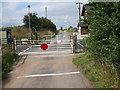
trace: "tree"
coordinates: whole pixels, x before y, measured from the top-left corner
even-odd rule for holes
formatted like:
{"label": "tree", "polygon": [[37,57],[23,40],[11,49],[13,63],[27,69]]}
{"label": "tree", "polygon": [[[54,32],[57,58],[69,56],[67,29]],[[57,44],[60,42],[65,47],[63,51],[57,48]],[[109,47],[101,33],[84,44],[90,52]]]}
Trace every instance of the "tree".
{"label": "tree", "polygon": [[44,17],[38,19],[41,21],[41,27],[44,28],[48,29],[54,32],[56,31],[56,27],[54,23],[52,22],[50,22],[52,21],[46,18],[42,18]]}
{"label": "tree", "polygon": [[[41,28],[47,29],[53,31],[51,32],[56,32],[57,28],[56,30],[56,25],[50,20],[46,18],[42,17],[41,18],[37,17],[37,14],[35,13],[30,13],[30,23],[32,30],[33,28],[37,30],[37,31],[41,30]],[[29,16],[27,15],[25,15],[23,21],[26,27],[29,27]]]}
{"label": "tree", "polygon": [[106,2],[102,3],[104,2],[96,3],[94,2],[89,4],[90,10],[91,13],[90,13],[88,17],[89,25],[91,30],[90,32],[90,36],[87,41],[88,43],[88,48],[89,52],[93,55],[93,57],[99,60],[110,60],[114,62],[120,62],[120,54],[119,56],[120,50],[120,46],[119,48],[120,40],[120,30],[119,32],[120,26],[120,3],[110,2]]}
{"label": "tree", "polygon": [[[37,30],[39,30],[41,25],[41,23],[39,19],[40,18],[38,18],[36,13],[30,13],[30,21],[31,29],[34,28]],[[23,21],[25,25],[25,27],[29,27],[29,16],[28,15],[24,15]]]}
{"label": "tree", "polygon": [[61,25],[61,30],[63,30],[63,27]]}

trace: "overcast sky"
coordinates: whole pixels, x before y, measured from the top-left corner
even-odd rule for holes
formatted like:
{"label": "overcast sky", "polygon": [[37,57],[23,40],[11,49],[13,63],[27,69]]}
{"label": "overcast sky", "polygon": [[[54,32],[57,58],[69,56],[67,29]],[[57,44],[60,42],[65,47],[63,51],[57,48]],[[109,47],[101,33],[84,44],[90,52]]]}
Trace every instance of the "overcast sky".
{"label": "overcast sky", "polygon": [[71,26],[76,27],[78,22],[78,5],[76,5],[76,2],[81,2],[85,3],[88,1],[86,0],[5,0],[1,2],[2,6],[2,10],[0,16],[2,13],[2,18],[0,18],[2,22],[1,22],[3,27],[12,26],[23,25],[23,20],[24,14],[25,16],[28,12],[27,4],[31,6],[30,11],[32,13],[37,13],[38,15],[38,17],[45,17],[45,7],[47,7],[48,11],[48,18],[51,19],[52,22],[56,25],[58,29],[59,29],[62,25],[64,29],[65,28],[69,26]]}

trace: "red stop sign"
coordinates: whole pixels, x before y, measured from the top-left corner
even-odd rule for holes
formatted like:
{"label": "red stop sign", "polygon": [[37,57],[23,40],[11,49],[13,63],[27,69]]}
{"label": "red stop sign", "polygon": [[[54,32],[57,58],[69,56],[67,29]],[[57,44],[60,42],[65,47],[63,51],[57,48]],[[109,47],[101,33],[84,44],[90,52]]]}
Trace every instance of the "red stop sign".
{"label": "red stop sign", "polygon": [[43,50],[44,50],[48,49],[48,45],[46,43],[42,43],[44,44],[41,44],[40,48]]}

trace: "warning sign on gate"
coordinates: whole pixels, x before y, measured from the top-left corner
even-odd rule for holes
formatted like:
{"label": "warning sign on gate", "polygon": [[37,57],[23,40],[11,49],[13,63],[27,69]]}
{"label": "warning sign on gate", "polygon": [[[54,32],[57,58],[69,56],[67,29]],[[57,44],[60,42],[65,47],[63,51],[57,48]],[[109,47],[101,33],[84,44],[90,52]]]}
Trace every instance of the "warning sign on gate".
{"label": "warning sign on gate", "polygon": [[40,48],[43,50],[44,50],[48,49],[48,45],[46,43],[42,43],[44,44],[41,44]]}

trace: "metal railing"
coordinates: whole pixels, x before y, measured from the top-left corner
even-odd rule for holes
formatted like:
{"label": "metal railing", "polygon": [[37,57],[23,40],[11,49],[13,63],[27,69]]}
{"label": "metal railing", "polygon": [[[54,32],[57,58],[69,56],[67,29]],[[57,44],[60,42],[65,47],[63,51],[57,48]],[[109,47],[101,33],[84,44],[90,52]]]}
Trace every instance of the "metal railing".
{"label": "metal railing", "polygon": [[39,45],[37,44],[47,43],[51,42],[51,40],[15,40],[15,45]]}

